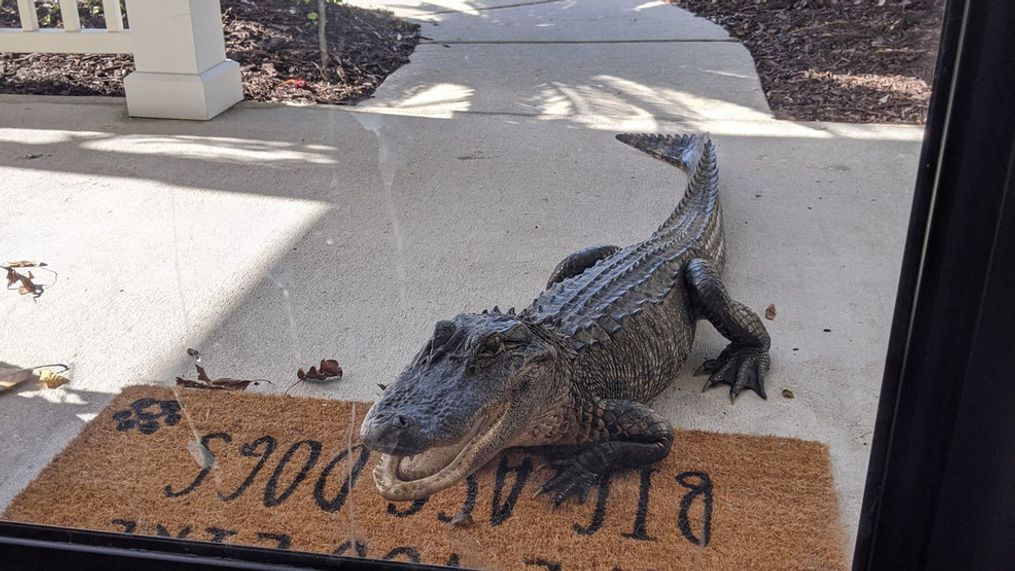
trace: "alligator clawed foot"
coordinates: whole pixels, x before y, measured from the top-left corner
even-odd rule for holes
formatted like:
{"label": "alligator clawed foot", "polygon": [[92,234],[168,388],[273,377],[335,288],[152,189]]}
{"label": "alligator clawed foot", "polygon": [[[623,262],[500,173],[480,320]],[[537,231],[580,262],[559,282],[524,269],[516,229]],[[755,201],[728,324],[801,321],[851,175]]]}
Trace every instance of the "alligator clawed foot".
{"label": "alligator clawed foot", "polygon": [[731,403],[745,388],[755,391],[762,399],[767,399],[764,384],[764,379],[770,364],[770,358],[767,351],[759,348],[729,345],[716,359],[706,361],[699,369],[710,374],[709,379],[703,387],[704,391],[720,384],[729,385]]}
{"label": "alligator clawed foot", "polygon": [[711,359],[703,362],[692,374],[694,376],[699,376],[712,373],[716,371],[716,365],[717,359]]}
{"label": "alligator clawed foot", "polygon": [[551,466],[558,472],[543,485],[536,496],[546,493],[552,494],[552,502],[554,507],[558,507],[568,498],[574,496],[578,498],[580,503],[585,503],[591,488],[600,482],[602,476],[583,467],[572,457],[551,462]]}

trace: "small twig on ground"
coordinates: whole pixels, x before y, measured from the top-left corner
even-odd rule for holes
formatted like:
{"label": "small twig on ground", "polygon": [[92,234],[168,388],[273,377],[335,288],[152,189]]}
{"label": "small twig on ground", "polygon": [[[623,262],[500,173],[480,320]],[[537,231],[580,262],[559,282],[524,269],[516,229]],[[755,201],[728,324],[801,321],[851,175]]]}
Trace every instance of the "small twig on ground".
{"label": "small twig on ground", "polygon": [[318,0],[318,36],[320,48],[321,67],[324,78],[329,79],[328,67],[330,58],[329,55],[326,26],[327,26],[327,0]]}

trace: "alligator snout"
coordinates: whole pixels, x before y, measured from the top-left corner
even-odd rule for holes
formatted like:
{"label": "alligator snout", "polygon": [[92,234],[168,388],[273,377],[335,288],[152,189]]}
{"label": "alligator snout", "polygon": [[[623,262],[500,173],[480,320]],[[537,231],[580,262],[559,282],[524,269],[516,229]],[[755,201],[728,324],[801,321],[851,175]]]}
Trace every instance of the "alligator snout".
{"label": "alligator snout", "polygon": [[369,449],[383,453],[399,456],[403,456],[415,454],[425,447],[423,441],[419,422],[410,415],[393,411],[371,411],[361,426],[361,438],[365,446]]}

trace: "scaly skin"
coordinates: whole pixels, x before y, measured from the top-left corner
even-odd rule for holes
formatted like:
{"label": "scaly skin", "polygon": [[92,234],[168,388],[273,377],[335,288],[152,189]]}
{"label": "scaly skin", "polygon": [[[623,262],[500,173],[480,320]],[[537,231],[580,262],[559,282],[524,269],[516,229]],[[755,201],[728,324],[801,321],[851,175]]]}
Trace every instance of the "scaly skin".
{"label": "scaly skin", "polygon": [[707,136],[618,135],[618,139],[688,172],[688,187],[677,209],[647,240],[624,248],[605,246],[586,248],[563,259],[551,276],[546,290],[517,315],[498,311],[459,315],[452,321],[439,322],[429,343],[368,413],[361,430],[364,444],[387,455],[375,471],[375,480],[383,496],[395,500],[419,499],[458,482],[507,447],[537,447],[552,459],[558,473],[543,486],[557,505],[572,495],[582,498],[605,473],[655,462],[668,454],[672,444],[672,425],[646,405],[674,380],[689,355],[698,319],[708,319],[731,344],[702,368],[711,374],[706,387],[729,384],[731,400],[747,387],[765,398],[764,378],[769,366],[769,337],[760,319],[747,307],[730,299],[721,281],[724,247],[715,148]]}

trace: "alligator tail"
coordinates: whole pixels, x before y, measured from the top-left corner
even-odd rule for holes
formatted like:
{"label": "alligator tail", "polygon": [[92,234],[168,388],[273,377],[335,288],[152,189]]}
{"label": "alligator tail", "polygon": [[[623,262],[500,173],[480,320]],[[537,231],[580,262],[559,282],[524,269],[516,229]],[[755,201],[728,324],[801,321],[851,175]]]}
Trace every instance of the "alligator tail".
{"label": "alligator tail", "polygon": [[680,135],[637,134],[626,133],[616,135],[616,139],[667,163],[677,166],[689,174],[695,171],[701,158],[711,141],[707,134]]}
{"label": "alligator tail", "polygon": [[667,227],[690,211],[718,212],[718,173],[715,148],[708,134],[676,135],[636,134],[617,134],[617,139],[658,159],[681,168],[688,174],[688,184],[683,197],[676,209],[662,227]]}

